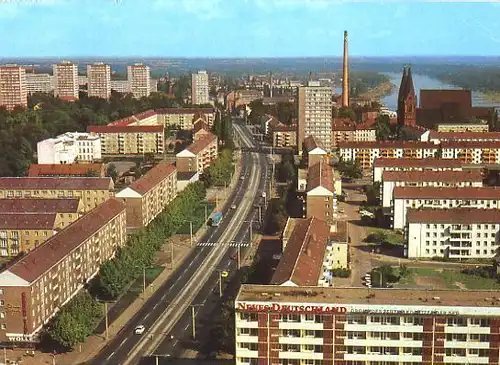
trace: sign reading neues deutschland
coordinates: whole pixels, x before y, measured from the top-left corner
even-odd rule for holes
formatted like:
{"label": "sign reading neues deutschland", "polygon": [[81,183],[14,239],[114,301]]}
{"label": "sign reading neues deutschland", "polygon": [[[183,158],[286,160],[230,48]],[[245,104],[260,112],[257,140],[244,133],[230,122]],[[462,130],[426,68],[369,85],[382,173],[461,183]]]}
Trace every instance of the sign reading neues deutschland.
{"label": "sign reading neues deutschland", "polygon": [[287,305],[274,303],[272,304],[251,304],[238,302],[237,305],[237,309],[243,311],[267,312],[298,313],[315,313],[319,314],[330,313],[347,313],[347,308],[338,306],[312,305]]}

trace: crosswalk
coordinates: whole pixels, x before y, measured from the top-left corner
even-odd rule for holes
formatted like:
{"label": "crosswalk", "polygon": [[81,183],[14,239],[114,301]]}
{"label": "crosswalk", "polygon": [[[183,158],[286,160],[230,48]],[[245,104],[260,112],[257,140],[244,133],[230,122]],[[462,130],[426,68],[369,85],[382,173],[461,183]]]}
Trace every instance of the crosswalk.
{"label": "crosswalk", "polygon": [[[218,242],[200,242],[196,245],[199,247],[212,247],[218,245],[223,245],[226,243]],[[246,242],[232,242],[228,244],[225,244],[230,247],[248,247],[250,243]]]}

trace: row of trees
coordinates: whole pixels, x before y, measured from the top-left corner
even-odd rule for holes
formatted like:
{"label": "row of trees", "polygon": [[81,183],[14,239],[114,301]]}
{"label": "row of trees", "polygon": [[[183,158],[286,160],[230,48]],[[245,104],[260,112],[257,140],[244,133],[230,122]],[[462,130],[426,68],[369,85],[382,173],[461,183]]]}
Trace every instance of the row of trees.
{"label": "row of trees", "polygon": [[297,118],[297,103],[290,103],[282,102],[272,105],[263,105],[262,100],[255,100],[250,103],[249,106],[251,108],[251,112],[248,118],[251,124],[260,124],[260,118],[266,114],[274,116],[281,122],[288,125],[292,124],[293,120]]}
{"label": "row of trees", "polygon": [[234,172],[235,168],[233,161],[233,151],[230,149],[223,149],[220,154],[217,160],[214,161],[204,172],[202,178],[204,182],[206,187],[211,186],[223,186],[229,183]]}
{"label": "row of trees", "polygon": [[99,273],[90,286],[90,292],[84,291],[67,304],[54,318],[49,324],[46,329],[47,336],[58,345],[67,350],[74,348],[77,344],[82,342],[93,332],[102,316],[102,310],[94,297],[106,300],[119,298],[141,274],[143,268],[148,267],[152,264],[156,253],[167,238],[174,234],[192,214],[206,196],[206,188],[202,182],[197,182],[190,185],[172,202],[148,226],[129,238],[127,244],[122,248],[118,250],[116,256],[102,265]]}

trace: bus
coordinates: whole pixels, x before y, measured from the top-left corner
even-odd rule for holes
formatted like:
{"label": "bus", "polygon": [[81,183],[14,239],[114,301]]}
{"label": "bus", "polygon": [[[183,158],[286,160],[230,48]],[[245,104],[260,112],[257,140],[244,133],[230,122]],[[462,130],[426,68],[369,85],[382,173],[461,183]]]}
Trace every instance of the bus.
{"label": "bus", "polygon": [[221,212],[217,212],[212,216],[210,224],[212,227],[216,227],[219,226],[220,222],[222,221],[223,215]]}

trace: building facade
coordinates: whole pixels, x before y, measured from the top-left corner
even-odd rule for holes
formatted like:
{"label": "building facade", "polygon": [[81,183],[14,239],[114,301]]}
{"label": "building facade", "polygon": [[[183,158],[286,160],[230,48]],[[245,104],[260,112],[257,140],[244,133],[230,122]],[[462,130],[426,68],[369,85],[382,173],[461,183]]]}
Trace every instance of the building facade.
{"label": "building facade", "polygon": [[54,91],[54,80],[53,76],[52,76],[47,73],[26,73],[27,86],[28,94],[41,93],[50,93]]}
{"label": "building facade", "polygon": [[450,187],[446,188],[436,187],[395,187],[393,190],[394,201],[392,210],[393,224],[393,228],[402,230],[406,227],[407,221],[407,213],[408,209],[432,208],[437,209],[468,208],[495,209],[500,209],[500,189],[489,187]]}
{"label": "building facade", "polygon": [[336,147],[343,142],[364,142],[362,141],[371,142],[376,141],[376,133],[374,125],[366,124],[357,124],[353,121],[347,118],[334,118],[332,123],[332,127],[331,146]]}
{"label": "building facade", "polygon": [[38,335],[42,327],[73,297],[97,274],[102,264],[113,257],[117,249],[125,244],[127,239],[126,230],[125,204],[116,199],[111,199],[106,202],[22,257],[21,259],[5,269],[0,274],[1,316],[0,333],[0,341],[14,344],[31,343],[39,341]]}
{"label": "building facade", "polygon": [[106,99],[106,100],[110,98],[111,92],[111,69],[109,65],[100,62],[87,65],[88,89],[88,96],[91,97]]}
{"label": "building facade", "polygon": [[[330,225],[333,225],[337,212],[337,193],[335,187],[335,181],[333,169],[331,166],[326,163],[320,162],[308,168],[306,199],[304,207],[305,209],[305,217],[315,217],[326,222]],[[337,185],[340,183],[340,179],[338,179]]]}
{"label": "building facade", "polygon": [[310,167],[322,161],[324,162],[326,161],[327,153],[326,149],[319,143],[314,136],[309,136],[304,139],[302,146],[302,157],[305,166]]}
{"label": "building facade", "polygon": [[408,222],[406,232],[408,252],[408,258],[431,258],[435,257],[455,259],[492,259],[499,253],[500,243],[500,211],[495,209],[458,208],[445,210],[439,209],[423,208],[425,209],[410,209],[407,214]]}
{"label": "building facade", "polygon": [[313,136],[328,152],[330,149],[332,125],[332,89],[329,87],[324,87],[320,86],[319,82],[310,81],[308,86],[299,87],[298,108],[298,138],[297,145],[301,154],[304,139],[309,136]]}
{"label": "building facade", "polygon": [[207,72],[202,70],[192,74],[191,95],[191,101],[193,105],[207,104],[210,102],[209,97],[209,80]]}
{"label": "building facade", "polygon": [[135,125],[118,126],[109,125],[107,126],[88,126],[87,129],[88,132],[97,134],[101,140],[102,155],[122,154],[127,155],[143,154],[147,153],[160,154],[164,153],[164,129],[163,125]]}
{"label": "building facade", "polygon": [[110,198],[114,196],[114,187],[113,180],[109,178],[88,177],[82,178],[36,177],[2,177],[0,180],[0,199],[59,199],[68,198],[72,199],[77,198],[82,200],[84,212],[87,212],[100,205]]}
{"label": "building facade", "polygon": [[158,116],[158,123],[167,126],[177,126],[183,130],[192,130],[195,122],[201,117],[205,120],[209,127],[212,127],[215,119],[216,110],[212,108],[164,108],[160,109],[156,109]]}
{"label": "building facade", "polygon": [[496,291],[473,291],[394,289],[337,288],[264,286],[242,285],[235,301],[236,365],[304,365],[344,365],[479,364],[499,364],[500,310],[496,303],[500,299]]}
{"label": "building facade", "polygon": [[486,123],[437,123],[436,128],[437,132],[456,132],[460,133],[467,132],[489,132],[489,125]]}
{"label": "building facade", "polygon": [[161,213],[164,209],[177,195],[177,170],[175,166],[171,164],[161,163],[154,167],[143,176],[134,182],[129,186],[116,194],[117,198],[121,199],[125,202],[127,209],[127,229],[135,229],[147,226],[157,215]]}
{"label": "building facade", "polygon": [[435,157],[438,152],[438,147],[434,144],[430,142],[408,141],[378,141],[374,142],[347,142],[339,143],[339,149],[340,157],[345,161],[357,161],[364,170],[368,170],[372,169],[374,160],[378,158],[400,159],[403,158],[418,158],[418,159]]}
{"label": "building facade", "polygon": [[130,88],[129,81],[127,80],[111,80],[110,84],[111,86],[111,90],[113,90],[119,93],[126,94],[130,92]]}
{"label": "building facade", "polygon": [[0,107],[3,107],[10,111],[17,107],[26,108],[28,101],[28,95],[26,71],[22,66],[14,65],[0,65]]}
{"label": "building facade", "polygon": [[37,143],[37,158],[39,164],[72,164],[78,162],[91,163],[102,159],[102,151],[101,140],[98,134],[74,132],[68,132],[55,138],[50,138]]}
{"label": "building facade", "polygon": [[445,141],[440,143],[442,158],[447,159],[454,159],[458,160],[463,164],[500,164],[500,141]]}
{"label": "building facade", "polygon": [[297,125],[286,125],[282,123],[278,123],[280,124],[271,127],[272,142],[274,147],[282,148],[291,147],[296,147],[297,139]]}
{"label": "building facade", "polygon": [[78,65],[68,61],[65,61],[58,64],[53,65],[54,87],[55,85],[54,95],[57,97],[69,100],[77,100],[79,97],[79,88],[78,69]]}
{"label": "building facade", "polygon": [[176,167],[179,172],[197,172],[201,175],[206,168],[218,157],[218,137],[210,133],[194,142],[185,149],[176,155]]}
{"label": "building facade", "polygon": [[378,158],[374,160],[373,167],[373,182],[382,182],[382,176],[385,171],[458,171],[462,171],[462,165],[459,160],[449,159],[425,158],[421,159],[407,158],[401,158],[397,159],[389,158]]}
{"label": "building facade", "polygon": [[149,66],[138,63],[127,67],[128,82],[129,92],[131,92],[135,98],[140,98],[149,96],[151,92],[151,81],[150,70]]}

